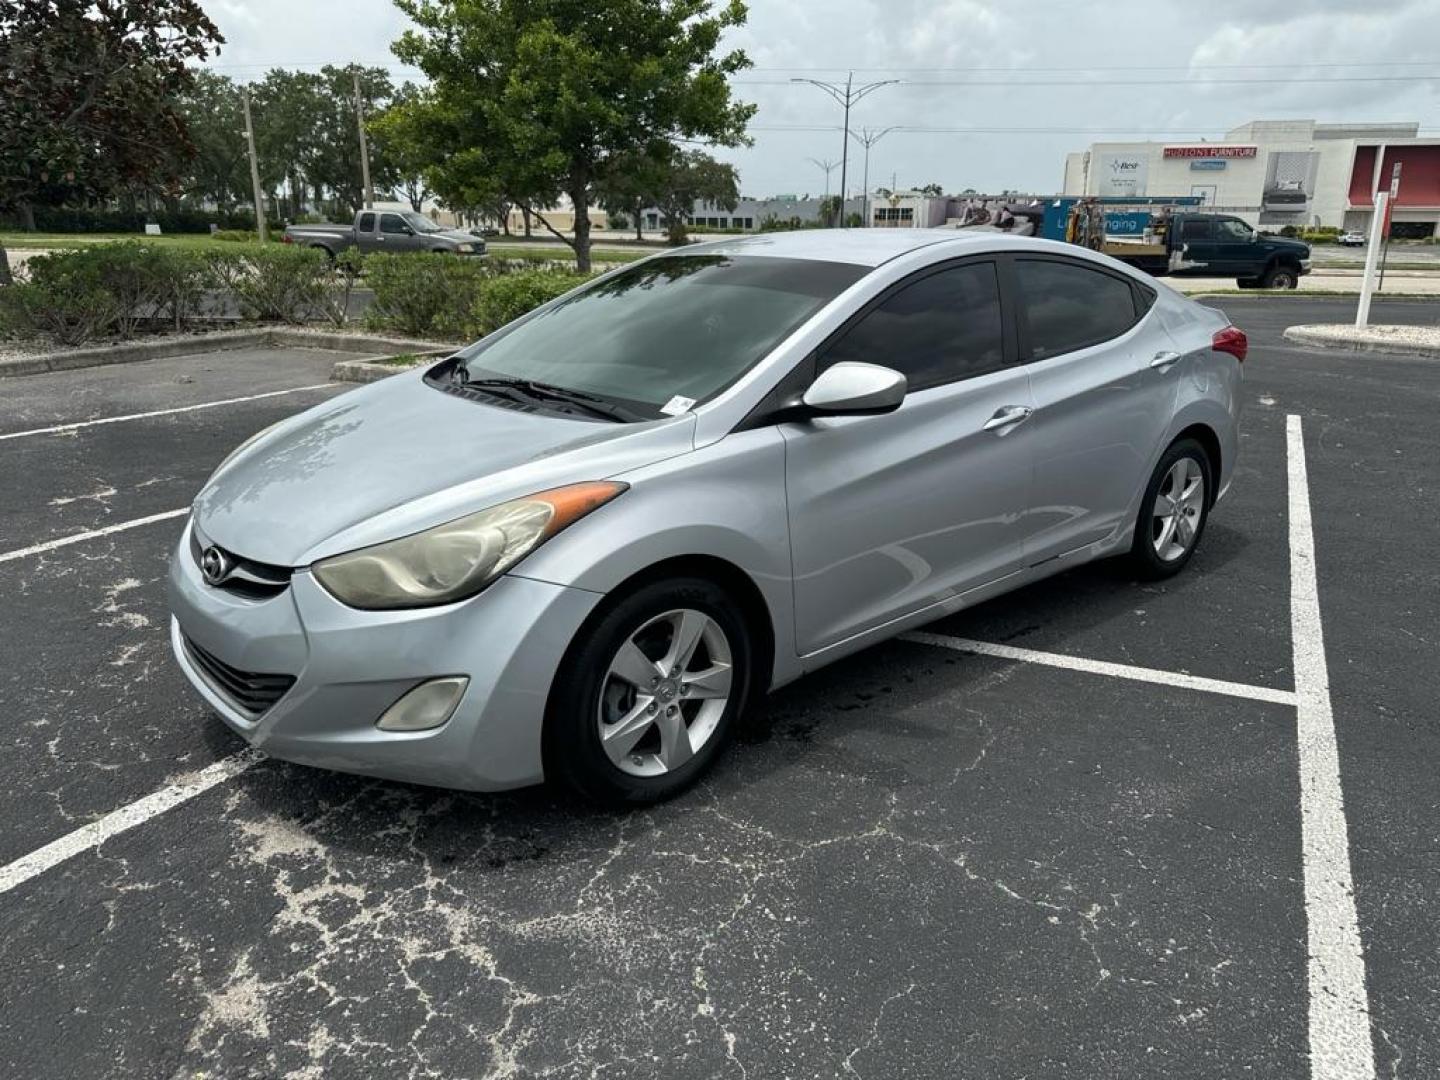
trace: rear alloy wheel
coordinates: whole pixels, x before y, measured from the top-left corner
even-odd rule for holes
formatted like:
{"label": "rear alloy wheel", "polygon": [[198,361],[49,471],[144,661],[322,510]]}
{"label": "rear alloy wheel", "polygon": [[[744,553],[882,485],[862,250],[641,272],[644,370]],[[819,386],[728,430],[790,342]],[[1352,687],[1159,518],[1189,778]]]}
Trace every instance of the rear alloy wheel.
{"label": "rear alloy wheel", "polygon": [[1288,267],[1272,267],[1264,276],[1262,280],[1262,287],[1268,289],[1294,289],[1298,287],[1298,272]]}
{"label": "rear alloy wheel", "polygon": [[623,804],[655,801],[677,793],[704,772],[721,750],[734,720],[747,705],[751,695],[752,643],[742,615],[722,589],[701,579],[671,579],[652,583],[619,600],[571,650],[555,682],[545,727],[546,775],[598,801]]}
{"label": "rear alloy wheel", "polygon": [[1177,574],[1190,560],[1204,530],[1211,500],[1212,478],[1208,455],[1198,443],[1186,438],[1172,445],[1157,465],[1144,495],[1131,552],[1131,560],[1140,575],[1153,580]]}

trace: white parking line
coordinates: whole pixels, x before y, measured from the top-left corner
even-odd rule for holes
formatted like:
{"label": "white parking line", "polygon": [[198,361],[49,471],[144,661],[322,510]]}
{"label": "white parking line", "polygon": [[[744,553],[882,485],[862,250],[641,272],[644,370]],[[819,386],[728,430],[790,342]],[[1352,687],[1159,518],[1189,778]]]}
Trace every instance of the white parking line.
{"label": "white parking line", "polygon": [[5,893],[83,851],[94,849],[109,839],[138,826],[171,809],[238,775],[265,758],[265,754],[247,749],[215,762],[193,774],[108,814],[0,868],[0,895]]}
{"label": "white parking line", "polygon": [[1375,1072],[1363,951],[1358,925],[1335,732],[1318,597],[1313,531],[1301,417],[1287,414],[1288,501],[1293,659],[1297,696],[1297,737],[1300,780],[1303,875],[1308,937],[1309,1039],[1312,1080],[1372,1080]]}
{"label": "white parking line", "polygon": [[63,433],[93,426],[131,421],[219,407],[327,388],[338,384],[331,382],[323,383],[171,408],[61,424],[0,435],[0,441],[39,435]]}
{"label": "white parking line", "polygon": [[1292,691],[1214,679],[1131,665],[1038,651],[925,632],[911,632],[900,635],[900,640],[946,648],[957,651],[1185,689],[1293,706],[1297,704],[1297,694]]}
{"label": "white parking line", "polygon": [[67,535],[24,548],[0,553],[0,563],[16,560],[89,540],[98,538],[187,514],[190,508],[186,507],[167,511],[89,531]]}

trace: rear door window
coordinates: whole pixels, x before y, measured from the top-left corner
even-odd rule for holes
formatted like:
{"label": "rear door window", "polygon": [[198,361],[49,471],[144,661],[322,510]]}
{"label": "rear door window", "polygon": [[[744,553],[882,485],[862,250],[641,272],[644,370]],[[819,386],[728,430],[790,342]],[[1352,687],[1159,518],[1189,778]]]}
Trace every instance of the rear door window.
{"label": "rear door window", "polygon": [[1129,279],[1070,261],[1020,258],[1014,264],[1026,332],[1025,345],[1029,360],[1039,360],[1095,345],[1125,334],[1138,320],[1136,297]]}
{"label": "rear door window", "polygon": [[1209,218],[1193,218],[1182,221],[1181,240],[1186,241],[1200,241],[1212,239],[1212,224]]}
{"label": "rear door window", "polygon": [[820,363],[821,370],[841,361],[857,361],[881,365],[903,373],[914,392],[1000,368],[1004,364],[1003,327],[997,266],[989,261],[954,266],[928,275],[900,289],[862,317],[828,348]]}
{"label": "rear door window", "polygon": [[374,232],[375,220],[375,213],[362,213],[359,218],[358,223],[358,230],[365,233]]}

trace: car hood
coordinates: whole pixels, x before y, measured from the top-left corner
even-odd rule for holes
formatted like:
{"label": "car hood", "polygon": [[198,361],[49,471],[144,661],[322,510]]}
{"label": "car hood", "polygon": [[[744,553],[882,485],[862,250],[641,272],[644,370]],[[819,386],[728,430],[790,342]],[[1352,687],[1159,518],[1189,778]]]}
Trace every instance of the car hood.
{"label": "car hood", "polygon": [[466,400],[427,385],[418,372],[393,377],[350,392],[289,419],[267,431],[214,474],[195,500],[194,514],[201,531],[213,542],[249,559],[281,566],[303,566],[319,558],[417,532],[491,505],[564,484],[607,478],[693,449],[694,415],[630,424],[592,422]]}
{"label": "car hood", "polygon": [[473,243],[483,245],[485,242],[483,238],[465,230],[443,230],[437,233],[432,233],[428,235],[459,243]]}

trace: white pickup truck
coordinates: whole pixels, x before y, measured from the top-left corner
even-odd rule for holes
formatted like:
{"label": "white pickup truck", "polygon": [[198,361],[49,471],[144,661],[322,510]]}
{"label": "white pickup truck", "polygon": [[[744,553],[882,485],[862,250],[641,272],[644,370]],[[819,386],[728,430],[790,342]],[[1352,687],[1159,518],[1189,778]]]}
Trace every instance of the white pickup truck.
{"label": "white pickup truck", "polygon": [[286,226],[282,242],[326,251],[332,258],[354,245],[362,252],[434,252],[476,256],[486,255],[486,244],[483,238],[463,230],[443,228],[422,214],[410,211],[363,210],[358,212],[352,225],[327,224]]}

